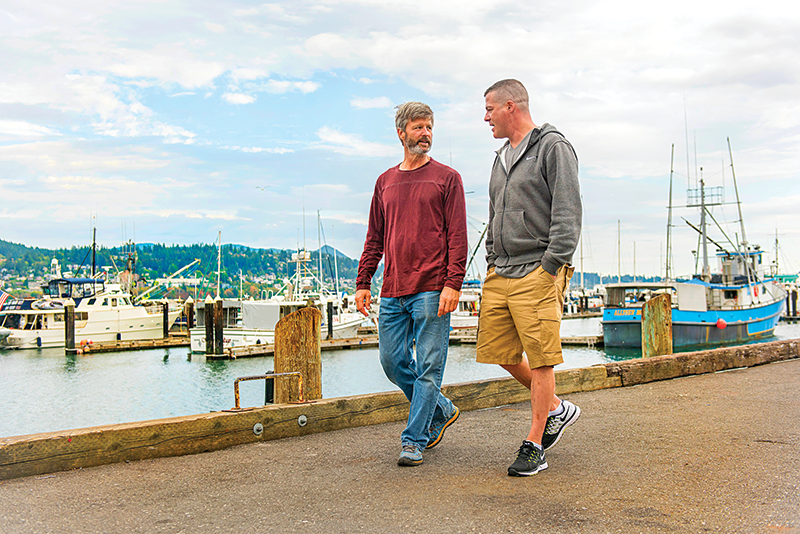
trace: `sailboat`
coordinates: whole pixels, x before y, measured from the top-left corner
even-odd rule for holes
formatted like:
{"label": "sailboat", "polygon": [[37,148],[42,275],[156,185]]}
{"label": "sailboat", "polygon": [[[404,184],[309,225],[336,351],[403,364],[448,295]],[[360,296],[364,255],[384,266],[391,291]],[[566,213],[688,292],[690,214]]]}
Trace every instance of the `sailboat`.
{"label": "sailboat", "polygon": [[[635,283],[610,284],[606,286],[607,295],[602,319],[604,342],[607,347],[641,348],[641,313],[645,302],[660,293],[669,293],[672,298],[672,310],[673,346],[678,347],[743,343],[772,336],[784,308],[786,293],[782,286],[766,271],[761,247],[747,243],[729,139],[728,145],[741,227],[742,242],[724,246],[708,236],[707,219],[712,216],[709,207],[723,204],[722,187],[707,189],[703,179],[699,181],[699,189],[689,190],[689,201],[687,207],[700,207],[700,227],[689,224],[701,235],[702,271],[688,280],[671,280],[670,275],[670,236],[672,216],[672,172],[670,180],[670,203],[667,245],[667,276],[664,282],[655,284]],[[712,275],[709,262],[709,242],[717,246],[718,271]]]}

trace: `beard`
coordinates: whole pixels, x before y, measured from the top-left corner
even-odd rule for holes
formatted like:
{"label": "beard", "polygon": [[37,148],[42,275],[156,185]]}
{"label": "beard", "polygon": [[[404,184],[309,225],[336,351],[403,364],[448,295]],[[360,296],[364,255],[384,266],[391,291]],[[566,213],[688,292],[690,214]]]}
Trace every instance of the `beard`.
{"label": "beard", "polygon": [[[429,137],[422,137],[419,141],[415,141],[408,136],[405,141],[405,145],[409,152],[418,155],[423,155],[427,153],[431,149],[432,145],[432,139]],[[429,145],[426,147],[421,147],[419,144],[420,141],[426,141]]]}

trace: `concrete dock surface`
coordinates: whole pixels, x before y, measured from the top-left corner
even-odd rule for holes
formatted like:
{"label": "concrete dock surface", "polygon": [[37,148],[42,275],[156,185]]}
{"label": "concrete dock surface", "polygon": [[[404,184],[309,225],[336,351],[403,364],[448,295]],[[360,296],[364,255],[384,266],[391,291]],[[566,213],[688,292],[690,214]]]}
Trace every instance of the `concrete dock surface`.
{"label": "concrete dock surface", "polygon": [[396,465],[402,423],[391,423],[253,444],[205,454],[123,463],[0,482],[0,533],[131,533],[282,532],[315,533],[381,532],[394,533],[554,533],[661,532],[800,533],[800,359],[749,368],[564,396],[584,410],[580,419],[547,455],[549,468],[533,477],[513,478],[505,474],[529,426],[530,405],[526,403],[463,413],[436,448],[425,453],[423,466],[401,468]]}

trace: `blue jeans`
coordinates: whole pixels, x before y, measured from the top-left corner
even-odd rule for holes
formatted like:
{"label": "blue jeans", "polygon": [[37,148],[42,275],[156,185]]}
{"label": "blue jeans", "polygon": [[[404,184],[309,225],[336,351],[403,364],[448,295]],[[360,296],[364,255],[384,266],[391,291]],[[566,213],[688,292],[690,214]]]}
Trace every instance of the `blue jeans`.
{"label": "blue jeans", "polygon": [[[430,291],[401,297],[380,299],[379,330],[379,344],[380,360],[387,378],[401,389],[410,402],[410,406],[407,426],[401,435],[401,445],[414,445],[424,450],[430,438],[429,429],[432,423],[442,423],[450,417],[455,409],[451,401],[442,395],[440,389],[448,350],[450,323],[450,313],[438,318],[440,291]],[[416,345],[416,361],[414,357],[414,345]]]}

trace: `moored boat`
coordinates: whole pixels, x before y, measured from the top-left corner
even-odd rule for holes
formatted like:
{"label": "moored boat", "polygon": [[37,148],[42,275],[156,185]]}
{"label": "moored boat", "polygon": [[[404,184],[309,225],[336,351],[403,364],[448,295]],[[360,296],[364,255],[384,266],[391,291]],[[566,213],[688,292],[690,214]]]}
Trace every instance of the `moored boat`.
{"label": "moored boat", "polygon": [[[64,315],[64,304],[71,298],[75,304],[75,342],[86,340],[94,342],[107,341],[155,339],[162,337],[164,316],[161,306],[138,306],[133,304],[130,294],[122,292],[118,284],[107,284],[99,278],[55,278],[43,287],[44,296],[40,298],[6,300],[0,313],[0,327],[9,331],[5,339],[0,340],[0,347],[22,349],[65,346]],[[180,314],[180,310],[168,310],[168,318],[170,327]]]}

